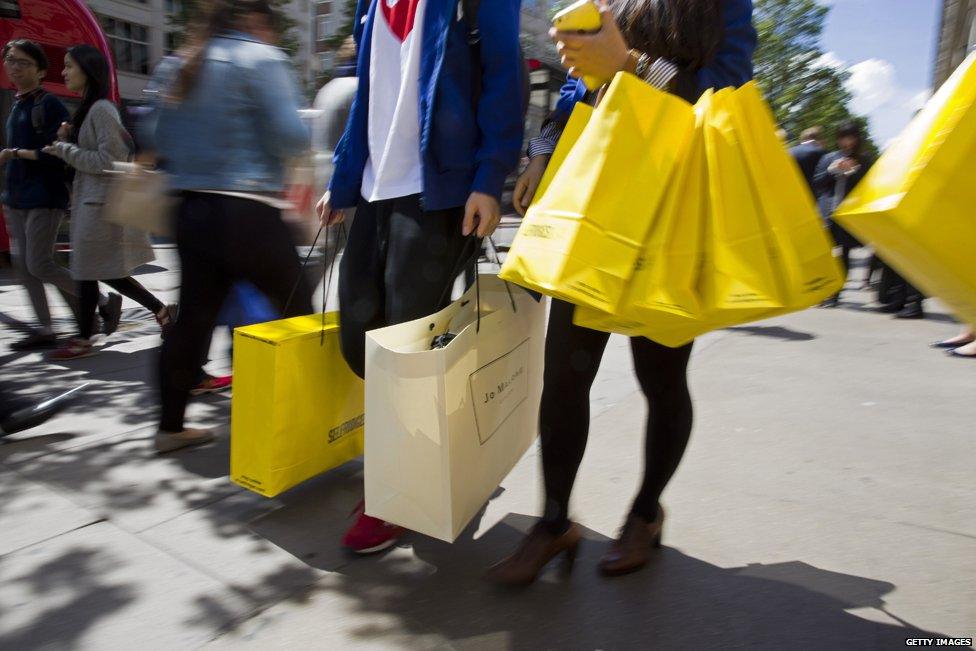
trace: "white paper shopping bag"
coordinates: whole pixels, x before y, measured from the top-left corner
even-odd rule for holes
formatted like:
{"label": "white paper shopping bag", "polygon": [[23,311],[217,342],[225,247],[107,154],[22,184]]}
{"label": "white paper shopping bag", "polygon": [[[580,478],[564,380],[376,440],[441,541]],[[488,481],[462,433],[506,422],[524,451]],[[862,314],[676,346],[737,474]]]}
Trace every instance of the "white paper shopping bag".
{"label": "white paper shopping bag", "polygon": [[[541,399],[546,307],[520,288],[506,285],[495,276],[480,276],[480,303],[475,286],[444,310],[430,317],[366,333],[366,409],[365,484],[367,514],[452,543],[471,520],[537,437],[539,403]],[[431,350],[432,339],[450,330],[457,335],[445,348]]]}

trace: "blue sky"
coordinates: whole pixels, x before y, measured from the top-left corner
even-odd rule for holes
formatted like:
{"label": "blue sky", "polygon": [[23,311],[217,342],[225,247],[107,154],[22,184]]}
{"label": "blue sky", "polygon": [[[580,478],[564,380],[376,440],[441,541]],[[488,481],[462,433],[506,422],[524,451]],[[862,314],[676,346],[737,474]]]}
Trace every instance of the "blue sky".
{"label": "blue sky", "polygon": [[941,0],[820,0],[832,7],[822,44],[830,63],[848,68],[853,73],[848,87],[855,96],[854,109],[870,118],[874,138],[882,146],[897,136],[931,92],[938,24],[942,5]]}

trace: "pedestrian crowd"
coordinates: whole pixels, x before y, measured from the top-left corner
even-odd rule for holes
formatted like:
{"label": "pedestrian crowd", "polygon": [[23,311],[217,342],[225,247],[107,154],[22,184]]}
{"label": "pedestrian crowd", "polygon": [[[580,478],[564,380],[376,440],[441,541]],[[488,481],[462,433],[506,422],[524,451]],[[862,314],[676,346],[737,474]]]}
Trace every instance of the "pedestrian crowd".
{"label": "pedestrian crowd", "polygon": [[[230,294],[244,282],[258,290],[282,319],[313,314],[313,286],[304,272],[294,231],[283,218],[289,162],[309,150],[311,134],[298,114],[302,103],[287,57],[279,48],[271,0],[214,0],[188,35],[187,44],[155,71],[151,109],[138,130],[139,160],[164,172],[176,207],[172,224],[182,272],[178,303],[166,305],[132,277],[136,269],[154,258],[147,232],[105,219],[114,163],[133,161],[136,147],[109,95],[108,62],[97,49],[82,44],[67,51],[63,73],[67,86],[83,99],[73,115],[40,85],[49,65],[43,49],[28,40],[11,41],[3,49],[3,63],[18,91],[0,161],[7,165],[4,211],[12,237],[13,259],[38,321],[32,334],[11,346],[20,352],[51,348],[50,359],[65,362],[97,353],[96,334],[111,335],[119,326],[123,295],[152,313],[163,339],[158,364],[159,424],[154,446],[160,454],[214,440],[214,432],[185,422],[190,394],[227,385],[203,374],[215,326]],[[315,103],[343,116],[325,127],[335,153],[329,184],[315,209],[323,229],[349,230],[338,271],[340,349],[347,365],[361,379],[367,374],[367,332],[429,316],[451,303],[450,287],[499,225],[504,184],[523,156],[526,72],[519,39],[519,0],[389,0],[360,3],[355,20],[355,66]],[[599,2],[599,30],[551,32],[569,76],[554,111],[528,143],[528,162],[515,184],[514,206],[523,215],[533,202],[575,106],[600,104],[608,83],[621,71],[693,104],[709,89],[738,88],[751,80],[756,37],[750,0],[615,0]],[[485,579],[501,585],[526,585],[557,555],[572,563],[582,535],[571,517],[570,498],[588,440],[590,391],[611,335],[574,324],[574,305],[554,298],[549,309],[539,417],[544,493],[541,519],[512,554],[489,569]],[[693,343],[672,348],[643,337],[631,337],[635,373],[648,403],[644,476],[619,535],[598,564],[607,576],[643,568],[660,542],[666,515],[659,500],[685,453],[694,413],[687,375]],[[839,250],[845,273],[860,242],[832,216],[872,166],[861,127],[853,123],[837,130],[835,151],[827,152],[824,130],[811,124],[792,151]],[[877,256],[871,264],[882,309],[901,318],[923,317],[922,294]],[[393,545],[406,531],[401,527],[367,515],[363,504],[341,542],[355,552],[372,553]],[[6,433],[29,426],[61,406],[57,400],[41,407],[26,405],[0,390],[0,426]],[[55,286],[75,316],[74,332],[66,342],[57,340],[44,287]],[[62,267],[55,255],[57,236],[70,207],[70,268]],[[938,345],[975,357],[976,336],[971,331]],[[823,303],[824,308],[842,305],[840,292]]]}

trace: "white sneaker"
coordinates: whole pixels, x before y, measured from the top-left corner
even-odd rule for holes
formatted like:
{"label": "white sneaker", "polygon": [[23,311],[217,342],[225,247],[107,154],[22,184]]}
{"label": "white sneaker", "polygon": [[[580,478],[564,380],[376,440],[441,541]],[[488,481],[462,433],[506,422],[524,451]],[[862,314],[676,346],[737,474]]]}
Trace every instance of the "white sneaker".
{"label": "white sneaker", "polygon": [[187,447],[201,445],[211,442],[214,438],[214,434],[211,430],[203,429],[186,429],[181,432],[177,433],[166,432],[161,430],[156,433],[155,438],[155,448],[158,454],[166,453]]}

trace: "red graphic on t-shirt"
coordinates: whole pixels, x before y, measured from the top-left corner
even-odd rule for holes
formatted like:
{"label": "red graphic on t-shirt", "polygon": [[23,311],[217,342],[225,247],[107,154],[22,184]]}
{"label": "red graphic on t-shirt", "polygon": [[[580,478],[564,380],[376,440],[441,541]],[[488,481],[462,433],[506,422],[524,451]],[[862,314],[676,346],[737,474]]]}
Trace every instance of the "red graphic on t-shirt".
{"label": "red graphic on t-shirt", "polygon": [[422,0],[378,0],[380,4],[384,17],[392,32],[401,42],[405,41],[407,37],[413,29],[417,8]]}

